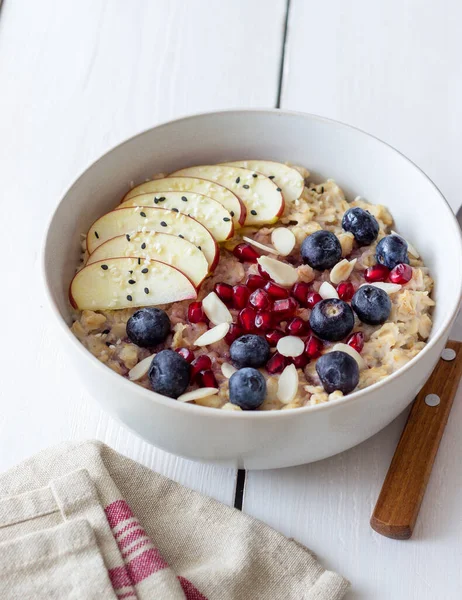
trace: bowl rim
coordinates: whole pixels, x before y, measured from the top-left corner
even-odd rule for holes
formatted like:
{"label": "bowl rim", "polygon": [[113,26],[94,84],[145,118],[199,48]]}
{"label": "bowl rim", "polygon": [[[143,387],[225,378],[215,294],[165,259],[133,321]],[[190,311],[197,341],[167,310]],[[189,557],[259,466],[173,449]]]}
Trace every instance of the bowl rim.
{"label": "bowl rim", "polygon": [[99,157],[88,164],[61,196],[60,200],[53,210],[47,224],[41,250],[41,270],[46,294],[51,310],[70,343],[97,368],[101,369],[110,377],[114,377],[115,385],[126,386],[127,393],[136,393],[173,410],[185,411],[192,416],[203,416],[224,419],[285,419],[315,411],[333,410],[337,406],[359,401],[365,396],[400,378],[433,348],[441,339],[457,316],[462,298],[462,259],[459,258],[458,287],[457,298],[452,308],[446,315],[440,328],[420,352],[407,363],[396,371],[380,381],[346,396],[317,405],[300,407],[294,410],[246,411],[222,410],[179,402],[138,385],[113,371],[91,354],[75,336],[62,316],[53,297],[49,280],[46,259],[49,236],[56,215],[64,199],[89,170],[105,159],[107,155],[155,129],[159,129],[177,123],[202,117],[212,117],[216,115],[251,113],[281,114],[306,118],[352,130],[375,140],[406,161],[411,168],[419,172],[428,182],[442,201],[441,205],[447,212],[455,234],[455,238],[459,240],[459,257],[462,256],[462,233],[451,207],[439,188],[421,168],[400,151],[390,144],[358,127],[337,120],[306,112],[273,108],[229,108],[220,110],[195,113],[168,120],[143,130],[112,147]]}

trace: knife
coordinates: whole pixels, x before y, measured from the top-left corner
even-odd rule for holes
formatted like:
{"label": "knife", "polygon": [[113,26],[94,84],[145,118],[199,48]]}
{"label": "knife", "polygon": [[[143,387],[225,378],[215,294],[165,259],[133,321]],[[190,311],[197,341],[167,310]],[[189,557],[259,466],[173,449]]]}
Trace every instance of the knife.
{"label": "knife", "polygon": [[[416,398],[412,407],[391,463],[370,521],[371,527],[380,534],[395,539],[409,539],[412,535],[437,452],[440,444],[462,373],[462,343],[454,340],[462,340],[462,319],[460,313],[451,332],[452,340],[448,341],[439,361],[432,374]],[[462,229],[462,206],[456,216]]]}

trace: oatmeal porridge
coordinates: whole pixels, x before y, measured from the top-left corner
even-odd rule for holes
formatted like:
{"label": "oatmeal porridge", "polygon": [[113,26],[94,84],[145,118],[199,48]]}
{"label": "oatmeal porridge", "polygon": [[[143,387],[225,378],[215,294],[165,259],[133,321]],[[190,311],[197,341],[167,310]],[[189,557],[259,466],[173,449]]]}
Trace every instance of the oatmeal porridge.
{"label": "oatmeal porridge", "polygon": [[324,403],[379,382],[407,363],[423,349],[432,328],[432,279],[416,249],[393,229],[400,229],[385,206],[372,204],[358,197],[348,203],[341,188],[332,180],[312,184],[307,169],[268,161],[242,161],[220,165],[190,167],[167,176],[163,174],[133,188],[115,209],[98,219],[85,236],[81,263],[69,289],[74,311],[73,333],[91,353],[117,373],[139,385],[183,402],[227,410],[281,410]]}

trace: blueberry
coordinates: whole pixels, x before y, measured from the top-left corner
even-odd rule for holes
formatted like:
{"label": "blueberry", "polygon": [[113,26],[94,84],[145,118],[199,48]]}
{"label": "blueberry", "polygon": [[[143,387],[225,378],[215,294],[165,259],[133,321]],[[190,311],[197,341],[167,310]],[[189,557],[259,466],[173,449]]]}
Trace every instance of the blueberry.
{"label": "blueberry", "polygon": [[375,325],[384,323],[388,319],[391,309],[391,302],[389,296],[384,290],[372,285],[363,285],[357,290],[352,299],[352,306],[361,321],[368,324]]}
{"label": "blueberry", "polygon": [[320,230],[306,237],[301,246],[301,254],[303,262],[315,269],[320,270],[330,269],[341,259],[342,253],[340,242],[334,234],[328,231]]}
{"label": "blueberry", "polygon": [[257,335],[247,334],[236,339],[230,346],[230,355],[232,360],[236,367],[240,368],[245,367],[261,367],[270,359],[270,347],[265,338]]}
{"label": "blueberry", "polygon": [[343,217],[342,226],[344,230],[353,234],[357,243],[361,246],[369,245],[377,238],[379,230],[379,225],[375,217],[365,210],[357,206],[346,211]]}
{"label": "blueberry", "polygon": [[136,311],[129,319],[127,323],[127,335],[133,343],[141,347],[151,347],[164,341],[170,332],[171,326],[169,318],[163,310],[152,307],[147,307]]}
{"label": "blueberry", "polygon": [[149,369],[148,374],[151,384],[153,390],[158,393],[172,398],[176,398],[184,393],[190,382],[190,365],[180,354],[170,349],[165,349],[158,353],[154,358]]}
{"label": "blueberry", "polygon": [[234,373],[229,380],[229,398],[231,403],[236,405],[245,410],[253,410],[259,407],[264,401],[266,394],[266,383],[264,377],[257,369],[247,367],[239,370]]}
{"label": "blueberry", "polygon": [[378,243],[376,249],[376,259],[378,263],[392,269],[398,264],[402,263],[409,264],[408,247],[407,243],[404,239],[397,235],[390,235],[381,239]]}
{"label": "blueberry", "polygon": [[316,370],[323,386],[326,392],[329,393],[339,390],[344,394],[348,394],[357,386],[359,379],[359,368],[357,362],[349,354],[339,351],[331,351],[321,356],[316,363]]}
{"label": "blueberry", "polygon": [[346,337],[352,330],[354,326],[354,316],[353,312],[348,304],[342,300],[333,298],[323,300],[317,303],[312,310],[309,321],[312,330],[319,338],[329,341],[338,341]]}

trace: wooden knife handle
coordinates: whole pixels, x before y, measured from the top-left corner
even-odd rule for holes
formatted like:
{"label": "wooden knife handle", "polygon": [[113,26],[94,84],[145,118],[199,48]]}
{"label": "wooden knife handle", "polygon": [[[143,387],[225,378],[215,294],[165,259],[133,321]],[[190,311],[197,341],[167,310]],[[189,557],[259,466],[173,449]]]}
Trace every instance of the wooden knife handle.
{"label": "wooden knife handle", "polygon": [[[416,398],[392,460],[370,522],[372,528],[380,534],[395,539],[407,539],[411,537],[435,458],[448,418],[462,373],[462,343],[450,341],[445,346],[455,351],[456,357],[449,361],[440,359],[431,376]],[[441,401],[435,406],[428,405],[426,399],[429,394],[436,394]]]}

